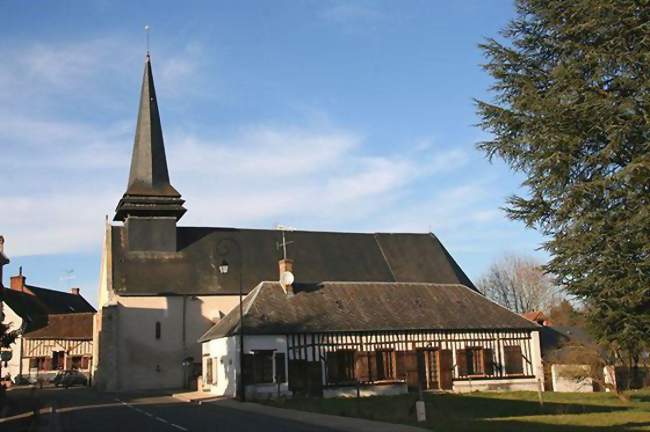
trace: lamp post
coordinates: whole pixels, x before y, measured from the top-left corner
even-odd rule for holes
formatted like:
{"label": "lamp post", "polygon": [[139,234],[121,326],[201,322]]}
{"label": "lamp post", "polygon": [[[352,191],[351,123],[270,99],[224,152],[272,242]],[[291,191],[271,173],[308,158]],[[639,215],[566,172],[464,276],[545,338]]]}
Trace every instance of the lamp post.
{"label": "lamp post", "polygon": [[241,247],[234,239],[225,238],[220,241],[217,248],[221,257],[223,258],[221,263],[218,267],[220,274],[228,274],[230,267],[226,257],[230,251],[226,243],[229,243],[235,245],[238,251],[239,259],[239,276],[238,280],[239,284],[239,318],[240,322],[239,329],[239,375],[237,380],[237,384],[239,388],[239,398],[243,403],[245,400],[245,385],[243,381],[244,373],[244,324],[243,307],[242,264],[243,264]]}

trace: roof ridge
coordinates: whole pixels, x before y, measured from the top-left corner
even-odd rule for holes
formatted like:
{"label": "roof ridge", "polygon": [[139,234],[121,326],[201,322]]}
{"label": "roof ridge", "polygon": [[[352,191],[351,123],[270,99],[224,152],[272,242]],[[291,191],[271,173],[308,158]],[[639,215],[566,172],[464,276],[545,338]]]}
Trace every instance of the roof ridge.
{"label": "roof ridge", "polygon": [[[334,281],[327,281],[309,282],[302,282],[298,281],[294,283],[299,285],[301,284],[305,285],[312,284],[323,284],[336,285],[347,284],[370,285],[409,285],[432,286],[461,286],[474,292],[474,290],[461,283],[441,283],[431,282],[387,281],[340,281],[342,280]],[[259,284],[280,284],[280,281],[263,281]]]}
{"label": "roof ridge", "polygon": [[64,313],[47,313],[47,316],[70,316],[89,315],[94,315],[97,313],[95,312],[68,312]]}
{"label": "roof ridge", "polygon": [[78,296],[78,294],[75,294],[68,292],[50,288],[41,287],[33,285],[25,284],[26,287],[31,289],[34,288],[49,291],[57,293],[69,295]]}
{"label": "roof ridge", "polygon": [[[322,230],[296,229],[289,231],[293,233],[297,232],[310,233],[337,234],[349,234],[373,236],[378,235],[410,235],[427,236],[433,233],[429,232],[380,232],[382,231],[372,232],[346,231]],[[187,226],[183,225],[176,228],[181,229],[205,229],[220,230],[253,231],[278,232],[278,230],[274,228],[251,228],[228,226]]]}

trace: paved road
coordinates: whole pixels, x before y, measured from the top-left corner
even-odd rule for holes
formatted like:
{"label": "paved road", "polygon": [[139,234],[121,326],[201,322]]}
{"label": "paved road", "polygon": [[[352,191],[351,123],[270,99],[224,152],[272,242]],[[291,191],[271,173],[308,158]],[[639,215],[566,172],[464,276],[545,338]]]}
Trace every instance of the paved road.
{"label": "paved road", "polygon": [[0,430],[9,432],[33,430],[59,432],[84,432],[88,431],[105,432],[184,432],[214,432],[239,431],[292,432],[334,432],[334,429],[302,423],[297,421],[243,411],[215,404],[198,404],[182,402],[168,396],[101,395],[85,389],[67,390],[59,389],[38,392],[40,406],[58,406],[56,415],[42,414],[38,427],[29,426],[30,418],[7,422],[0,424]]}
{"label": "paved road", "polygon": [[224,432],[228,431],[255,432],[262,430],[272,432],[294,431],[299,432],[333,432],[333,429],[315,426],[279,418],[241,411],[212,404],[199,405],[191,403],[179,402],[169,397],[150,399],[143,403],[120,402],[118,406],[103,407],[65,411],[60,413],[62,429],[67,432],[98,431],[96,432],[129,431],[146,432],[150,431],[173,432]]}

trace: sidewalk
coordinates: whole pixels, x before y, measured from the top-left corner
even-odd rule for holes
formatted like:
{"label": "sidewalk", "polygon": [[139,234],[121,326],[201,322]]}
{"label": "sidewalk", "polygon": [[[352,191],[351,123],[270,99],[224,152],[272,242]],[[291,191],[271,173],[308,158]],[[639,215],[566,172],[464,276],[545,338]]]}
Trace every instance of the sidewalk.
{"label": "sidewalk", "polygon": [[193,391],[191,392],[187,392],[173,393],[171,396],[176,399],[186,402],[199,402],[215,401],[223,399],[222,397],[216,396],[212,393],[200,391]]}
{"label": "sidewalk", "polygon": [[418,427],[374,421],[356,418],[335,416],[304,411],[293,410],[281,408],[277,408],[255,403],[247,402],[240,402],[229,399],[225,399],[211,402],[203,402],[203,406],[208,406],[213,405],[264,415],[286,419],[313,425],[328,427],[339,431],[352,432],[422,432],[426,430]]}

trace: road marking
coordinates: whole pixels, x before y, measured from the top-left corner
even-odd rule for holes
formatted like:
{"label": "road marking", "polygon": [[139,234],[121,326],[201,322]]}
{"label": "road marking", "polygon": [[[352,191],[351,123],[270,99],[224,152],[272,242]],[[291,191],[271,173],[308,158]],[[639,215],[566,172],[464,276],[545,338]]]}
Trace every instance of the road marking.
{"label": "road marking", "polygon": [[115,400],[119,402],[123,405],[133,410],[156,420],[162,423],[167,424],[175,428],[185,432],[190,430],[184,427],[168,421],[163,418],[154,415],[144,410],[127,403],[117,398]]}

